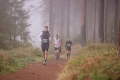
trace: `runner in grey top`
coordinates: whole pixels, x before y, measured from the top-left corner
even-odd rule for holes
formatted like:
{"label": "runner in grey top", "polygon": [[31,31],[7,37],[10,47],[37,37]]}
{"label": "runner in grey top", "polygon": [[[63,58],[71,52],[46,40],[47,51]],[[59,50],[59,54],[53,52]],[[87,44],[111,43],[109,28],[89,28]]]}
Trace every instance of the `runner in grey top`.
{"label": "runner in grey top", "polygon": [[38,37],[39,41],[41,42],[41,46],[43,54],[44,59],[43,63],[45,66],[47,58],[48,54],[49,44],[51,41],[51,39],[50,34],[48,30],[48,26],[46,26],[44,27],[44,31],[42,31]]}

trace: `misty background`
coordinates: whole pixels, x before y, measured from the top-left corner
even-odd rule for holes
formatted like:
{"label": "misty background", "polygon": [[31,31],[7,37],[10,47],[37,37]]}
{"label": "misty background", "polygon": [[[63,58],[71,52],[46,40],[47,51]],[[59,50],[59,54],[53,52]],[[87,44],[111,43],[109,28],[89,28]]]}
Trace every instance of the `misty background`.
{"label": "misty background", "polygon": [[120,11],[120,4],[119,0],[4,0],[0,2],[0,45],[1,43],[0,48],[18,47],[21,46],[33,46],[40,47],[40,43],[38,39],[38,36],[43,29],[44,26],[48,26],[52,39],[54,38],[57,33],[64,44],[69,36],[73,44],[79,44],[83,46],[84,46],[88,43],[94,43],[92,44],[101,43],[118,44],[118,32],[119,26],[118,26],[120,15],[119,17]]}
{"label": "misty background", "polygon": [[28,11],[30,11],[29,16],[30,14],[30,19],[28,21],[29,24],[31,24],[29,28],[30,32],[31,39],[32,39],[31,43],[36,47],[40,47],[40,43],[38,39],[38,36],[43,29],[42,23],[42,19],[40,14],[38,13],[39,9],[38,7],[40,6],[40,1],[42,0],[26,0],[24,8]]}

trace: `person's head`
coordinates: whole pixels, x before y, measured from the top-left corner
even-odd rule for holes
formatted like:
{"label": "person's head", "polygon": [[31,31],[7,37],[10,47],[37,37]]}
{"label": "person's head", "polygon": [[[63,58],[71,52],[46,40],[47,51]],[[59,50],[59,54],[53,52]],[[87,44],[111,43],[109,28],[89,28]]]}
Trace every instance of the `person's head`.
{"label": "person's head", "polygon": [[56,34],[56,38],[58,39],[58,34]]}
{"label": "person's head", "polygon": [[68,41],[70,41],[70,38],[68,38]]}
{"label": "person's head", "polygon": [[44,31],[48,31],[48,26],[45,26],[44,29]]}

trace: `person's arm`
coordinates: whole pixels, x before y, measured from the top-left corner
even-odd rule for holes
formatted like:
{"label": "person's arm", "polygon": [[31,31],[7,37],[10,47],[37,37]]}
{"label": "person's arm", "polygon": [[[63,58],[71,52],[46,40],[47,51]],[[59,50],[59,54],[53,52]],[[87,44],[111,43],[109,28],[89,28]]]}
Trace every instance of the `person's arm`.
{"label": "person's arm", "polygon": [[41,43],[42,42],[42,38],[43,32],[41,32],[38,37],[38,39]]}
{"label": "person's arm", "polygon": [[55,46],[55,39],[53,39],[53,43]]}
{"label": "person's arm", "polygon": [[52,41],[51,37],[50,36],[49,38],[50,44]]}

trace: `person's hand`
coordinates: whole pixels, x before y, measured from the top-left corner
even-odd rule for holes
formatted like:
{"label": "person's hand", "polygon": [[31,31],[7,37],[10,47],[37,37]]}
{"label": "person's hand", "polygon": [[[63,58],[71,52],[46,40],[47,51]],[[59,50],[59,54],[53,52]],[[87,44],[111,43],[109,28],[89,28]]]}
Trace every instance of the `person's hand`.
{"label": "person's hand", "polygon": [[42,43],[42,41],[39,42]]}

